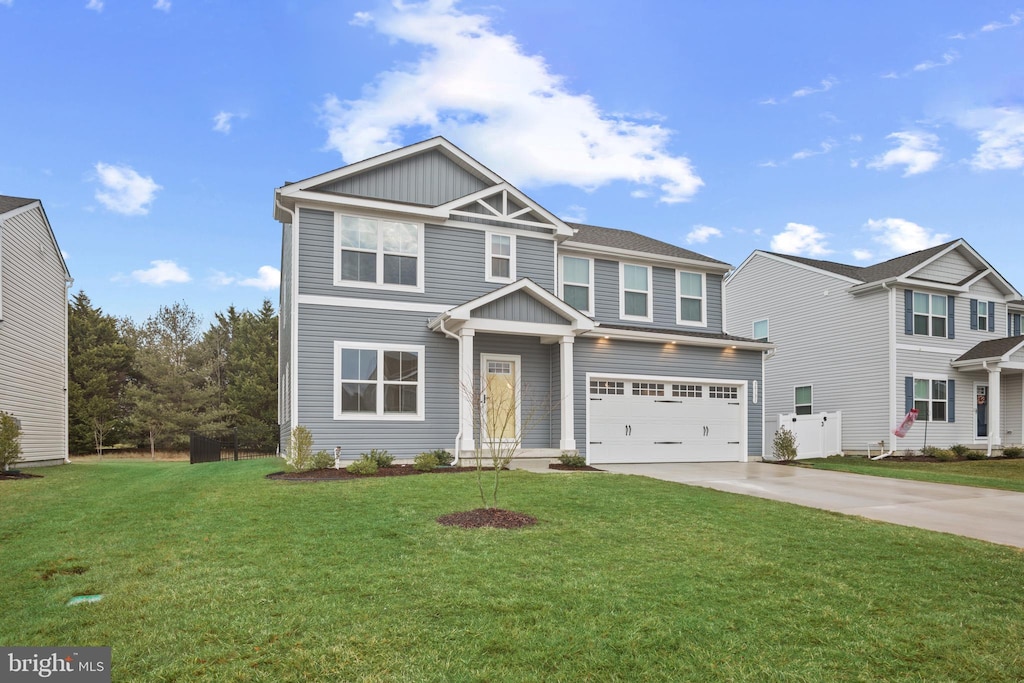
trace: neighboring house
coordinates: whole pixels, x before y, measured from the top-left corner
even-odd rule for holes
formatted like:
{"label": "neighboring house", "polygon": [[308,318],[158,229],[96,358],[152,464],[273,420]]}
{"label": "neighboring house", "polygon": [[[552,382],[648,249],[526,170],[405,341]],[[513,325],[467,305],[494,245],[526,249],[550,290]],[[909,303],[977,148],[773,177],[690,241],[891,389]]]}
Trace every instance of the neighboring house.
{"label": "neighboring house", "polygon": [[[721,282],[730,265],[629,231],[565,223],[445,139],[435,138],[276,189],[275,218],[283,223],[280,358],[281,449],[286,450],[293,425],[310,428],[317,450],[341,447],[343,459],[379,447],[405,459],[434,448],[469,451],[482,442],[521,433],[527,454],[557,456],[559,449],[577,450],[592,462],[734,460],[760,454],[762,418],[758,390],[766,344],[722,334]],[[506,400],[522,405],[508,425],[495,426],[494,406]]]}
{"label": "neighboring house", "polygon": [[[976,448],[1021,443],[1024,426],[1024,355],[1021,322],[1024,304],[1015,288],[962,238],[867,267],[863,267],[755,250],[724,284],[728,302],[726,330],[773,342],[778,350],[765,363],[765,393],[766,436],[774,433],[778,415],[842,411],[842,450],[860,452],[884,439],[886,449],[918,449],[925,444],[946,447],[959,442]],[[894,439],[893,430],[915,406],[920,414],[906,438]]]}
{"label": "neighboring house", "polygon": [[0,196],[0,410],[11,414],[21,423],[22,466],[60,464],[66,460],[68,452],[67,429],[67,288],[70,276],[40,200]]}

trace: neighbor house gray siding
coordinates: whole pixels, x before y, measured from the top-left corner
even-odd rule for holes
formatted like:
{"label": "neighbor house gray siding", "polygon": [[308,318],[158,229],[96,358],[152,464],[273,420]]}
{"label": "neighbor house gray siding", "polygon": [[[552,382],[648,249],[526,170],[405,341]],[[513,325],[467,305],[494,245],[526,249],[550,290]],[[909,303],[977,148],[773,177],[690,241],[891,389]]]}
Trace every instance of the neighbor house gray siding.
{"label": "neighbor house gray siding", "polygon": [[[424,289],[422,293],[334,285],[334,212],[301,208],[299,240],[299,294],[333,296],[454,306],[492,291],[502,285],[485,281],[485,231],[426,224],[424,238]],[[554,292],[554,240],[520,236],[516,237],[517,278],[529,278],[548,291]]]}
{"label": "neighbor house gray siding", "polygon": [[66,353],[67,325],[67,301],[64,266],[55,246],[41,209],[36,206],[0,221],[0,361],[0,410],[14,415],[21,422],[23,459],[26,464],[58,463],[67,457]]}
{"label": "neighbor house gray siding", "polygon": [[520,290],[484,305],[472,311],[472,317],[477,318],[553,324],[569,324],[568,320],[524,292]]}
{"label": "neighbor house gray siding", "polygon": [[955,250],[948,253],[914,273],[913,277],[920,279],[953,284],[957,284],[975,273],[977,269],[967,261],[963,255]]}
{"label": "neighbor house gray siding", "polygon": [[436,206],[483,189],[491,184],[470,173],[439,151],[432,150],[417,155],[318,187],[317,190],[406,203]]}
{"label": "neighbor house gray siding", "polygon": [[747,382],[747,456],[761,456],[761,428],[762,402],[752,403],[751,382],[761,381],[761,352],[632,341],[610,340],[581,337],[574,343],[574,396],[575,438],[579,452],[585,455],[587,448],[586,416],[588,397],[586,373],[704,378]]}

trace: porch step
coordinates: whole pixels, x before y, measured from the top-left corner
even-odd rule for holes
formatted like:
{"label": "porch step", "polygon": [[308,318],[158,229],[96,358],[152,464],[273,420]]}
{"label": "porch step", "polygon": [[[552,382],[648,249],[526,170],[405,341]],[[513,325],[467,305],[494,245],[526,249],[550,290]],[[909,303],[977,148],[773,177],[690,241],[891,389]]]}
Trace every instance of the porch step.
{"label": "porch step", "polygon": [[[534,448],[530,449],[521,449],[517,451],[513,458],[514,461],[524,461],[528,460],[545,461],[555,461],[561,454],[562,450],[557,448]],[[467,461],[473,461],[476,456],[475,451],[462,451],[460,454],[460,462]],[[490,456],[489,451],[485,450],[483,454],[485,461],[490,461]]]}

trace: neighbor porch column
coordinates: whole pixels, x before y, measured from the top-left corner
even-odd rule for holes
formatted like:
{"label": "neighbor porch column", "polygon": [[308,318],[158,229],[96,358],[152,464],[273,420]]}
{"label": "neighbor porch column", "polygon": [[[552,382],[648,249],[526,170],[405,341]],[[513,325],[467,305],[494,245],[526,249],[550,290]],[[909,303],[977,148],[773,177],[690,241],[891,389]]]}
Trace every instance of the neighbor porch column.
{"label": "neighbor porch column", "polygon": [[989,384],[987,400],[988,406],[988,425],[989,443],[990,447],[1001,445],[1001,436],[1002,432],[1001,423],[1001,368],[997,367],[988,367],[989,379]]}
{"label": "neighbor porch column", "polygon": [[576,442],[574,436],[574,392],[573,347],[575,336],[563,336],[559,342],[560,350],[560,375],[561,395],[560,410],[561,426],[559,447],[564,450],[576,450]]}
{"label": "neighbor porch column", "polygon": [[460,350],[458,379],[459,405],[461,441],[459,446],[462,451],[473,451],[475,447],[473,428],[476,405],[474,399],[476,392],[473,371],[474,349],[474,330],[461,329],[459,333],[461,339]]}

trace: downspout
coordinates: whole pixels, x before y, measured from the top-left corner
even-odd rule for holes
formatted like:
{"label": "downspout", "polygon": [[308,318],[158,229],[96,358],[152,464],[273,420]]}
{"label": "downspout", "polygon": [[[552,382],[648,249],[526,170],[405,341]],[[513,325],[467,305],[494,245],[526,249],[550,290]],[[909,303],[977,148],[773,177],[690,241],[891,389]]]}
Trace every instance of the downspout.
{"label": "downspout", "polygon": [[[463,389],[461,386],[461,378],[459,378],[459,394],[458,398],[459,414],[459,429],[456,436],[455,445],[453,452],[454,458],[452,465],[458,465],[463,434],[462,430],[463,420],[463,402],[461,392]],[[462,350],[462,337],[450,331],[444,325],[446,319],[442,316],[439,323],[439,329],[447,336],[456,340],[458,344],[458,356],[459,374],[461,374]]]}
{"label": "downspout", "polygon": [[[288,407],[289,421],[289,436],[298,423],[298,365],[297,361],[298,311],[298,289],[297,285],[298,273],[298,227],[295,211],[289,209],[282,204],[275,192],[275,206],[291,216],[291,278],[291,309],[290,314],[292,331],[289,339],[290,353],[289,364],[290,370],[288,379],[289,385],[289,403]],[[284,311],[282,309],[279,313],[279,335],[278,374],[280,391],[280,378],[281,364],[280,343],[283,324]],[[280,423],[279,423],[278,449],[281,453]],[[281,286],[283,291],[284,284],[282,281]]]}
{"label": "downspout", "polygon": [[767,436],[765,428],[766,420],[767,394],[765,363],[773,357],[777,351],[776,347],[763,352],[762,357],[761,385],[760,390],[760,396],[762,419],[762,445],[761,452],[762,450],[761,460],[764,462],[767,445]]}
{"label": "downspout", "polygon": [[69,356],[69,304],[68,297],[70,289],[74,283],[74,279],[68,276],[65,280],[64,321],[64,341],[65,345],[64,360],[65,375],[64,380],[64,418],[63,422],[65,459],[64,460],[65,464],[71,464],[69,448],[70,448],[69,439],[69,367],[70,363]]}

